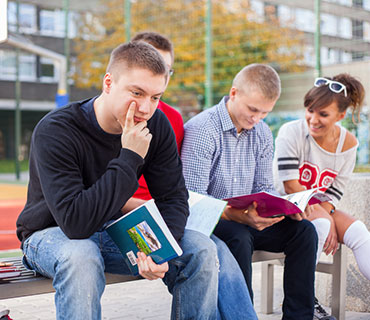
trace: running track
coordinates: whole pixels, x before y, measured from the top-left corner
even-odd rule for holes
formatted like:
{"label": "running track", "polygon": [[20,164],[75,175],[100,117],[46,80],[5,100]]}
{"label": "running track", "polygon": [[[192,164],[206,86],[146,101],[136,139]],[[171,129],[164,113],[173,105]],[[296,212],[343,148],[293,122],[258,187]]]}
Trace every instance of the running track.
{"label": "running track", "polygon": [[26,186],[8,184],[0,184],[0,250],[6,250],[19,249],[20,243],[16,235],[16,221],[19,214],[23,208],[26,201]]}

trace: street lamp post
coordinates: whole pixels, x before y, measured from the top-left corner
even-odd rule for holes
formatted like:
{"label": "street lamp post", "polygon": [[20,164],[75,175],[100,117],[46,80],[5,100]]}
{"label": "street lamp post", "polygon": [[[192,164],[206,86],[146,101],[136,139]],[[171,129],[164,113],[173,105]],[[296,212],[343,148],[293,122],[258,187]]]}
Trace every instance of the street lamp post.
{"label": "street lamp post", "polygon": [[315,0],[315,10],[316,28],[314,37],[315,51],[315,62],[316,60],[315,67],[315,76],[317,77],[321,76],[321,14],[320,10],[321,2],[320,0]]}
{"label": "street lamp post", "polygon": [[131,0],[125,0],[125,10],[124,14],[125,18],[125,28],[126,40],[127,42],[130,41],[131,37]]}
{"label": "street lamp post", "polygon": [[[14,125],[15,123],[15,129],[14,133],[15,137],[14,155],[15,159],[15,167],[16,179],[19,180],[20,178],[20,159],[21,133],[21,112],[20,108],[21,90],[21,86],[19,77],[20,75],[20,70],[19,66],[20,62],[19,55],[20,51],[18,47],[16,50],[16,62],[15,60],[16,68],[15,94],[16,99],[15,112]],[[17,0],[16,5],[16,19],[17,17],[16,30],[17,34],[19,34],[19,0]]]}
{"label": "street lamp post", "polygon": [[205,38],[206,44],[206,69],[205,92],[205,107],[210,108],[213,103],[213,94],[212,71],[212,4],[211,0],[207,0],[206,11],[206,40]]}

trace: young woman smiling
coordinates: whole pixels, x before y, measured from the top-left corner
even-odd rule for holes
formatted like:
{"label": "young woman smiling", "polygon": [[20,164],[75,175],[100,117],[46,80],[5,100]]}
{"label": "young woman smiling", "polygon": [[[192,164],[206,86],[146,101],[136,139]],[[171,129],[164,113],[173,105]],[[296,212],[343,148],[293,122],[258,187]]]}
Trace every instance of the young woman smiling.
{"label": "young woman smiling", "polygon": [[370,265],[368,261],[370,253],[370,234],[364,223],[356,219],[352,216],[335,208],[342,197],[347,181],[355,166],[358,142],[355,136],[336,123],[345,117],[348,108],[352,109],[353,114],[359,113],[363,102],[365,93],[364,88],[358,80],[347,74],[340,74],[330,78],[317,78],[313,86],[304,96],[305,118],[284,124],[280,129],[276,141],[276,149],[274,163],[275,183],[280,193],[292,193],[313,188],[319,188],[330,196],[332,201],[311,206],[306,209],[307,217],[315,226],[319,237],[317,262],[323,249],[326,254],[335,253],[338,246],[338,242],[343,243],[352,250],[360,270],[365,277],[370,280]]}

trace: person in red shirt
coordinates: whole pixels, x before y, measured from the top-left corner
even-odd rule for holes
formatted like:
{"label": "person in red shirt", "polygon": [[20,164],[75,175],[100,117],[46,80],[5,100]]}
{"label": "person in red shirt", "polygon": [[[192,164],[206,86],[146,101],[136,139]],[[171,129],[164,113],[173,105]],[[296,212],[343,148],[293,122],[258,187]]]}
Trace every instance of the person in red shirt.
{"label": "person in red shirt", "polygon": [[[174,73],[172,68],[174,60],[174,52],[172,43],[167,37],[155,32],[140,32],[133,37],[130,41],[142,41],[150,44],[156,48],[163,58],[167,65],[170,71],[169,72],[170,76]],[[184,136],[183,121],[181,114],[175,109],[161,100],[158,105],[158,109],[162,111],[167,117],[175,133],[178,150],[180,154],[182,142]],[[139,180],[139,188],[130,200],[126,204],[123,210],[127,212],[132,210],[146,201],[152,198],[149,191],[144,177],[142,175]]]}

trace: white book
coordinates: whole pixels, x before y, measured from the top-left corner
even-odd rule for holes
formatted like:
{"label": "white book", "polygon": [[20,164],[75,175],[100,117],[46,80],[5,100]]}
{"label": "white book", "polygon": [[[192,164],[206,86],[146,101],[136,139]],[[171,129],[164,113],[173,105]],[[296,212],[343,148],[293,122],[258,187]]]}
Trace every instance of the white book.
{"label": "white book", "polygon": [[191,230],[197,231],[209,236],[211,235],[221,216],[224,210],[227,203],[226,201],[210,197],[210,196],[200,194],[195,192],[189,191],[189,200],[188,200],[190,212],[185,228]]}

